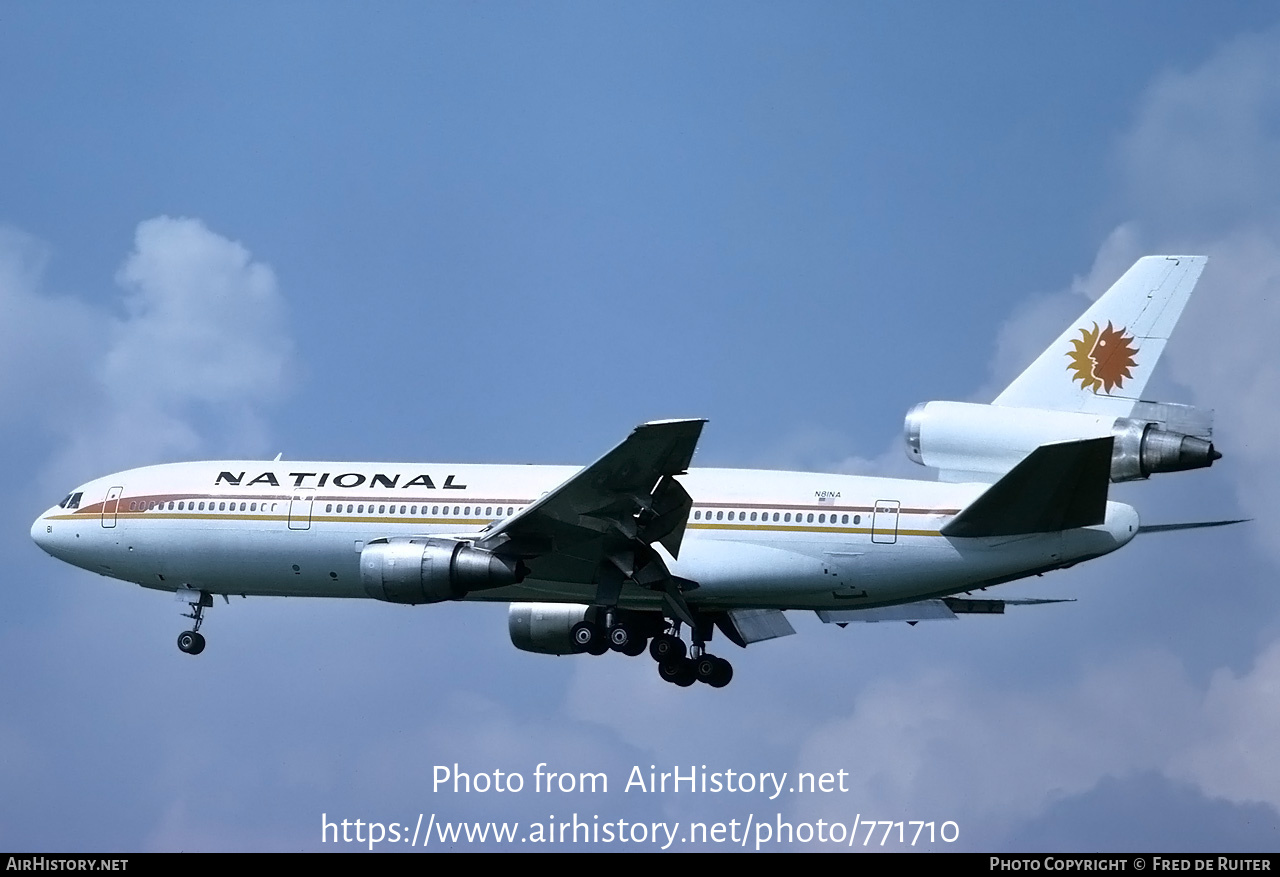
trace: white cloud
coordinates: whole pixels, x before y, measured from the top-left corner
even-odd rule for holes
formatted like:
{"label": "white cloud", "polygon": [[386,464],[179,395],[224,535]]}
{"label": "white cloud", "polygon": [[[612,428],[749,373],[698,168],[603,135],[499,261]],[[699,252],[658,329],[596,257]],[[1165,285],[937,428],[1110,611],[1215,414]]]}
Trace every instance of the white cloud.
{"label": "white cloud", "polygon": [[[887,678],[864,690],[850,714],[816,728],[803,740],[795,770],[830,771],[833,765],[850,765],[848,802],[879,819],[955,819],[977,847],[997,844],[1002,835],[1063,799],[1086,792],[1105,780],[1151,771],[1193,783],[1207,797],[1280,806],[1280,772],[1271,756],[1279,728],[1280,647],[1272,646],[1251,671],[1239,677],[1222,670],[1203,693],[1171,654],[1160,652],[1139,653],[1083,671],[1075,680],[1033,691],[993,691],[988,681],[959,670],[931,670],[909,678]],[[797,818],[831,818],[830,802],[797,798]],[[851,747],[866,756],[851,760]]]}
{"label": "white cloud", "polygon": [[284,304],[271,268],[253,259],[246,247],[209,231],[199,220],[158,217],[138,225],[134,249],[118,273],[117,280],[128,292],[124,302],[128,316],[114,326],[112,347],[104,363],[104,382],[114,399],[122,404],[185,405],[194,402],[227,404],[236,407],[275,399],[286,382],[291,346],[284,317]]}
{"label": "white cloud", "polygon": [[115,278],[124,290],[121,316],[112,315],[79,300],[55,298],[39,289],[44,248],[18,233],[0,234],[0,298],[15,317],[5,341],[5,374],[23,378],[0,379],[0,401],[18,401],[16,408],[38,414],[47,408],[51,431],[61,438],[42,478],[42,489],[53,491],[108,470],[207,453],[250,454],[264,451],[265,428],[260,411],[288,388],[294,347],[288,331],[284,302],[272,270],[241,245],[209,230],[197,219],[158,217],[139,224],[134,247]]}
{"label": "white cloud", "polygon": [[853,443],[848,437],[834,430],[806,424],[790,427],[774,444],[760,450],[754,464],[761,468],[907,478],[929,481],[933,472],[908,461],[902,437],[896,436],[881,454],[870,457],[848,454],[847,450]]}
{"label": "white cloud", "polygon": [[1203,734],[1171,769],[1171,775],[1184,777],[1198,784],[1206,793],[1235,801],[1263,801],[1280,808],[1280,764],[1275,757],[1276,740],[1280,740],[1280,643],[1272,643],[1259,657],[1255,666],[1249,673],[1238,676],[1225,669],[1216,673],[1211,682],[1203,705]]}
{"label": "white cloud", "polygon": [[1130,199],[1148,225],[1175,240],[1198,233],[1220,234],[1221,230],[1273,216],[1280,193],[1280,152],[1275,149],[1280,130],[1280,30],[1242,36],[1193,70],[1165,72],[1150,88],[1120,149],[1122,168]]}

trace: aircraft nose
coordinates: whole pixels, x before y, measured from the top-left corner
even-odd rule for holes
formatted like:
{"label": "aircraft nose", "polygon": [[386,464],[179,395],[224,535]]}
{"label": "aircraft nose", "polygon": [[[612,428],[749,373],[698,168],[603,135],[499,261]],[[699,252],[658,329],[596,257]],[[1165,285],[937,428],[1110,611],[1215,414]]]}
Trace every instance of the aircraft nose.
{"label": "aircraft nose", "polygon": [[36,519],[31,528],[30,534],[33,541],[43,550],[47,553],[51,553],[51,545],[52,541],[51,526],[46,519],[45,515],[42,515]]}

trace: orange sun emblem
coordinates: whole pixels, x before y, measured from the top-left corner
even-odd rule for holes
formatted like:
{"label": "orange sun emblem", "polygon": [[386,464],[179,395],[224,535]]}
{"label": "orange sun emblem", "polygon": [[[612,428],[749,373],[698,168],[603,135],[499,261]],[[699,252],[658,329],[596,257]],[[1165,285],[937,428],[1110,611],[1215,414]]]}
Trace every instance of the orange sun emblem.
{"label": "orange sun emblem", "polygon": [[1073,379],[1081,383],[1082,388],[1110,394],[1113,388],[1122,387],[1124,379],[1132,378],[1131,369],[1136,367],[1135,356],[1138,350],[1131,345],[1133,337],[1125,334],[1125,328],[1115,329],[1109,321],[1107,327],[1101,331],[1095,322],[1092,331],[1080,329],[1082,337],[1072,341],[1073,350],[1066,354],[1070,359],[1068,370],[1074,372]]}

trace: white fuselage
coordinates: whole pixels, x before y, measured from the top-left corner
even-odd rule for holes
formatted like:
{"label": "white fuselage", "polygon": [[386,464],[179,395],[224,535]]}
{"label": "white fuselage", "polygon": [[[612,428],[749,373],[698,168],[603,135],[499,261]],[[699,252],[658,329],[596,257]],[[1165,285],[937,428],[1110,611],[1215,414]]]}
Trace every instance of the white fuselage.
{"label": "white fuselage", "polygon": [[[159,465],[126,471],[82,485],[73,507],[52,507],[33,524],[32,537],[50,555],[93,572],[162,590],[189,588],[215,594],[339,597],[366,597],[359,566],[361,549],[372,540],[400,536],[468,536],[524,508],[580,470],[568,466],[309,463],[260,461],[217,461]],[[988,486],[782,471],[693,469],[679,478],[694,502],[678,559],[667,559],[672,574],[699,583],[685,594],[690,605],[707,608],[860,608],[907,602],[993,584],[1105,554],[1127,543],[1138,530],[1138,517],[1131,507],[1109,501],[1104,524],[1056,533],[977,539],[949,538],[938,530]],[[471,593],[467,599],[591,603],[594,587],[529,579],[519,585]],[[635,609],[658,608],[656,593],[628,584],[618,605]]]}

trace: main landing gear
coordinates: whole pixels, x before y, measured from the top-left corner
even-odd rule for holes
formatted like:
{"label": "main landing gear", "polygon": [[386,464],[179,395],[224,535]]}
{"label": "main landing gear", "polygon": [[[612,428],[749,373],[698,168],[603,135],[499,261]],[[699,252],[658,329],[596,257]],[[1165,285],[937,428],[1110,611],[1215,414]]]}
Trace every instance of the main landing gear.
{"label": "main landing gear", "polygon": [[677,623],[667,631],[654,638],[650,646],[650,655],[658,664],[659,675],[663,680],[682,687],[688,687],[696,681],[705,683],[715,688],[722,688],[732,680],[733,672],[730,662],[705,651],[705,641],[695,628],[694,642],[687,654],[685,644],[679,636],[679,624]]}
{"label": "main landing gear", "polygon": [[180,590],[178,599],[186,599],[191,608],[191,612],[183,614],[183,617],[191,618],[194,622],[193,628],[180,634],[177,640],[177,644],[180,651],[192,655],[199,655],[204,649],[206,644],[205,637],[198,632],[202,624],[204,609],[212,606],[212,595],[201,591],[190,591],[184,594]]}
{"label": "main landing gear", "polygon": [[630,656],[637,656],[643,653],[647,643],[647,638],[641,630],[627,620],[619,619],[614,612],[605,612],[604,624],[594,620],[585,620],[578,623],[571,629],[571,637],[577,651],[599,656],[610,650]]}
{"label": "main landing gear", "polygon": [[732,680],[733,672],[730,662],[707,652],[705,646],[713,628],[710,623],[700,623],[690,628],[694,644],[688,648],[680,635],[680,622],[670,622],[656,613],[623,613],[617,610],[594,606],[585,619],[574,626],[570,634],[575,651],[599,656],[610,650],[637,657],[647,648],[663,680],[682,687],[689,687],[695,682],[702,682],[716,688],[724,687]]}

